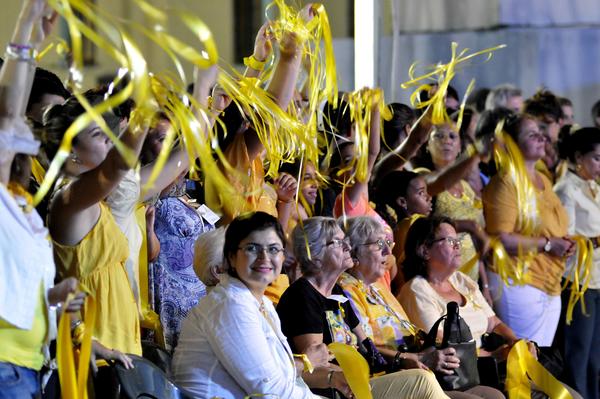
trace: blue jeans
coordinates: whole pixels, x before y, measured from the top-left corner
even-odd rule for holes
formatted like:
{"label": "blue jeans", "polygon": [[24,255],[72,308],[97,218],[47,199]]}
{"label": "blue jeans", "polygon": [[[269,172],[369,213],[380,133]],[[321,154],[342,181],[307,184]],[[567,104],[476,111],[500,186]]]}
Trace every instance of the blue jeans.
{"label": "blue jeans", "polygon": [[0,399],[28,398],[39,398],[41,395],[40,388],[39,375],[38,371],[23,367],[14,365],[10,363],[0,362]]}
{"label": "blue jeans", "polygon": [[586,399],[600,399],[599,388],[600,358],[600,289],[588,289],[584,295],[587,316],[582,313],[580,303],[576,303],[573,313],[573,319],[570,325],[565,325],[565,364],[564,371],[567,377],[567,382]]}

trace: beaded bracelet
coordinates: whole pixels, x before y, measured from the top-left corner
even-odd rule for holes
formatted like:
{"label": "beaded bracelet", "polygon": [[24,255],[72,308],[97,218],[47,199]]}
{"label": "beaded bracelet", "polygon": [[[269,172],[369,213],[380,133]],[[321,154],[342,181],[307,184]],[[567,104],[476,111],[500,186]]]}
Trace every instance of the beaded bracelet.
{"label": "beaded bracelet", "polygon": [[13,43],[9,43],[6,48],[6,57],[14,59],[20,61],[34,61],[37,55],[37,52],[33,46],[29,45],[25,45]]}

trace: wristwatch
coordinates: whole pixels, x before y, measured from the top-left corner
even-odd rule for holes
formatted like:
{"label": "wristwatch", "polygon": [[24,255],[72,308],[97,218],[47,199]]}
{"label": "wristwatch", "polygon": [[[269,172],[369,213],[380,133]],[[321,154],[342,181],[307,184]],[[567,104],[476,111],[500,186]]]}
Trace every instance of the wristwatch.
{"label": "wristwatch", "polygon": [[543,248],[546,253],[549,253],[551,251],[552,247],[552,245],[550,240],[547,236],[546,238],[545,236],[546,242]]}

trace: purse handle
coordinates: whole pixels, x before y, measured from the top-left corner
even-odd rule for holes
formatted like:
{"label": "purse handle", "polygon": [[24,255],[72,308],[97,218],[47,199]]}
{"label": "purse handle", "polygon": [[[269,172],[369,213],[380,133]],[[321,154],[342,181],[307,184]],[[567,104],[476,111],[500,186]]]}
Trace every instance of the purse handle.
{"label": "purse handle", "polygon": [[[440,317],[434,324],[428,333],[426,339],[424,343],[424,347],[428,347],[431,346],[436,347],[436,343],[439,326],[441,322],[444,322],[444,332],[449,331],[450,326],[445,326],[448,318],[448,314],[456,314],[456,317],[454,323],[456,323],[460,335],[461,343],[462,341],[462,330],[460,327],[460,321],[459,308],[457,302],[452,301],[447,304],[447,313]],[[443,340],[440,349],[445,347],[449,344]]]}

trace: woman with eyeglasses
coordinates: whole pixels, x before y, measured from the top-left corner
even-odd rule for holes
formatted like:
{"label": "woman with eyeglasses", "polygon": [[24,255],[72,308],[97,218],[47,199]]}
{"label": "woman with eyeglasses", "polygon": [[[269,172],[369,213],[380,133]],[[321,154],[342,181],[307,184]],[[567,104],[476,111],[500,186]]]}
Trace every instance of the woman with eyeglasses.
{"label": "woman with eyeglasses", "polygon": [[[446,313],[446,305],[453,300],[460,305],[460,315],[468,325],[478,347],[481,347],[481,338],[483,334],[493,332],[503,337],[509,346],[518,340],[512,330],[498,318],[483,296],[476,282],[458,270],[462,264],[460,251],[461,243],[453,223],[449,218],[421,218],[415,221],[409,230],[405,246],[405,260],[403,264],[403,270],[408,281],[402,288],[398,298],[410,320],[423,330],[428,332],[439,318]],[[495,354],[501,356],[506,346]],[[480,354],[487,354],[482,349]],[[438,335],[441,339],[441,329]]]}
{"label": "woman with eyeglasses", "polygon": [[[413,345],[411,337],[415,338],[419,329],[411,322],[397,299],[376,280],[382,272],[385,257],[395,244],[385,239],[385,235],[376,221],[368,217],[349,218],[345,227],[346,234],[350,241],[354,267],[340,276],[338,282],[351,301],[352,306],[358,316],[362,328],[388,362],[397,362],[404,368],[427,368],[443,374],[452,374],[454,369],[459,367],[460,361],[454,348],[439,350],[430,349],[418,353],[409,351],[409,345]],[[452,398],[503,398],[502,393],[490,387],[476,386],[464,392],[453,391],[445,393]]]}
{"label": "woman with eyeglasses", "polygon": [[[350,244],[335,219],[323,217],[313,217],[305,220],[302,226],[297,226],[292,235],[294,253],[304,276],[292,283],[283,295],[277,307],[277,311],[281,319],[282,329],[293,350],[301,352],[312,345],[336,342],[354,346],[366,357],[372,373],[389,370],[384,359],[366,335],[349,301],[341,287],[335,283],[342,273],[353,267],[354,263],[350,251]],[[419,368],[390,373],[370,380],[373,398],[446,398],[433,374]],[[322,395],[333,397],[332,389],[336,389],[348,398],[352,397],[346,386],[345,378],[340,369],[332,365],[326,388],[330,391],[318,391]]]}
{"label": "woman with eyeglasses", "polygon": [[[476,283],[466,275],[458,271],[460,264],[460,243],[453,222],[446,218],[419,218],[410,228],[406,242],[406,258],[403,266],[405,275],[412,279],[403,286],[399,299],[411,321],[425,331],[429,331],[437,320],[446,313],[447,304],[452,301],[456,302],[460,307],[459,313],[469,327],[473,338],[477,341],[478,356],[493,356],[500,361],[505,361],[510,350],[519,339],[515,332],[497,316],[484,298]],[[533,342],[527,341],[531,353],[537,358],[537,350]],[[562,384],[575,399],[582,397],[571,388]],[[482,338],[486,333],[494,337],[482,342]],[[438,332],[438,338],[442,338],[442,328]]]}
{"label": "woman with eyeglasses", "polygon": [[285,398],[316,398],[301,377],[305,377],[309,385],[326,386],[328,371],[326,367],[328,355],[325,345],[313,345],[303,349],[316,369],[312,374],[303,373],[303,363],[295,358],[281,330],[279,318],[272,304],[264,295],[266,287],[280,274],[284,258],[285,237],[281,226],[275,217],[263,212],[256,212],[239,216],[233,220],[226,230],[223,252],[227,273],[220,276],[220,281],[189,313],[183,323],[178,345],[175,350],[173,361],[173,373],[176,383],[197,398],[210,398],[237,399],[252,395]]}
{"label": "woman with eyeglasses", "polygon": [[511,284],[506,286],[492,269],[489,274],[491,292],[494,299],[494,307],[500,316],[514,331],[517,337],[536,341],[541,346],[548,346],[552,344],[559,320],[561,309],[561,278],[565,269],[565,259],[574,253],[575,245],[568,235],[569,218],[561,202],[552,189],[552,183],[535,168],[544,155],[546,138],[540,130],[537,118],[526,114],[507,117],[503,129],[516,146],[515,167],[522,166],[523,176],[518,176],[513,170],[499,171],[484,190],[483,201],[487,232],[498,236],[513,261],[523,261],[527,269],[528,280],[524,285]]}

